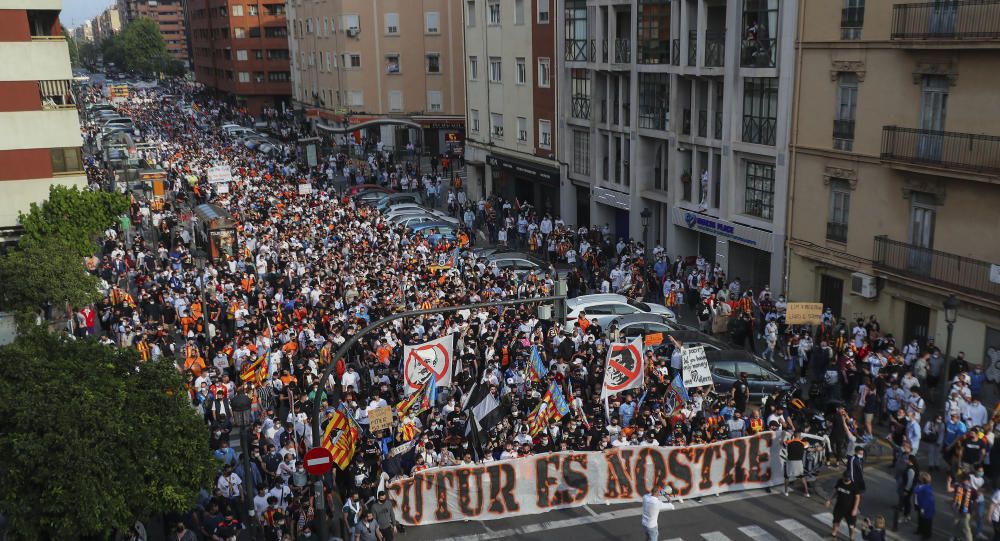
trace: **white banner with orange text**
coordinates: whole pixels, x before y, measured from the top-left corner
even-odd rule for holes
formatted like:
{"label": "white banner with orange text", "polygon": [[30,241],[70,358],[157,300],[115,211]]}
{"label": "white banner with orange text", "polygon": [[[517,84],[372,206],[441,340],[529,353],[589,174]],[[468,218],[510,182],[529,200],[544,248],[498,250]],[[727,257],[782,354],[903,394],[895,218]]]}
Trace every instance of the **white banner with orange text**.
{"label": "white banner with orange text", "polygon": [[781,438],[771,431],[752,436],[684,447],[633,446],[610,449],[602,452],[556,452],[490,463],[429,469],[390,483],[388,488],[400,522],[412,526],[463,520],[493,520],[591,504],[639,502],[643,495],[660,486],[670,486],[675,497],[688,498],[767,487],[783,483],[783,470],[779,457]]}

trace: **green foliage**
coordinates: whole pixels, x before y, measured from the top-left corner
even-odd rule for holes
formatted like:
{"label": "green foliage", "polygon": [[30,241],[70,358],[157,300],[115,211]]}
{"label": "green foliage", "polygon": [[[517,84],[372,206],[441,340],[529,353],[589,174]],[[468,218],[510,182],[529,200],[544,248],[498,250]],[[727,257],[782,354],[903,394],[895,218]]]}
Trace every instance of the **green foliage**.
{"label": "green foliage", "polygon": [[25,231],[19,245],[22,249],[33,243],[44,243],[47,237],[55,237],[61,240],[70,253],[81,258],[94,253],[94,242],[99,234],[115,222],[120,215],[126,213],[129,207],[128,201],[123,194],[98,191],[82,191],[75,187],[53,185],[50,190],[48,199],[40,204],[32,204],[28,213],[20,215],[20,222]]}
{"label": "green foliage", "polygon": [[72,67],[80,67],[80,60],[78,44],[76,40],[67,30],[64,26],[60,24],[61,30],[61,35],[65,36],[68,46],[70,59]]}
{"label": "green foliage", "polygon": [[170,58],[167,52],[165,41],[160,33],[158,24],[149,18],[139,18],[124,28],[121,34],[121,44],[124,66],[127,70],[149,75],[161,72]]}
{"label": "green foliage", "polygon": [[101,55],[101,44],[96,44],[92,42],[84,42],[79,45],[78,57],[81,64],[89,68],[93,68],[97,63]]}
{"label": "green foliage", "polygon": [[67,303],[78,307],[99,301],[98,279],[84,271],[82,260],[64,240],[55,236],[46,236],[35,242],[26,243],[23,248],[13,250],[0,258],[0,308],[13,311],[34,311],[50,300],[55,307]]}
{"label": "green foliage", "polygon": [[0,453],[4,458],[4,482],[0,488],[0,510],[8,520],[9,539],[72,539],[84,536],[107,536],[113,529],[126,530],[134,520],[160,513],[186,510],[193,505],[200,489],[209,484],[213,470],[203,423],[190,407],[181,376],[170,362],[139,363],[135,350],[106,347],[91,339],[74,340],[36,328],[23,329],[16,343],[0,348],[0,418],[4,418],[4,430],[0,431]]}
{"label": "green foliage", "polygon": [[100,51],[105,64],[112,63],[120,67],[124,67],[125,58],[121,35],[121,33],[110,36],[100,43]]}

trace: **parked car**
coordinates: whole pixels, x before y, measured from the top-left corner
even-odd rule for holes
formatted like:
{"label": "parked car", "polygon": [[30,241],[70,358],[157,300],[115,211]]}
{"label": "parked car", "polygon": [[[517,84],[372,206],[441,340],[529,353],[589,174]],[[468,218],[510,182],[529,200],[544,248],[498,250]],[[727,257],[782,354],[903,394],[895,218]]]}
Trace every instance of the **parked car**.
{"label": "parked car", "polygon": [[668,321],[676,322],[676,316],[673,311],[662,305],[633,300],[619,294],[594,294],[576,297],[567,300],[567,321],[571,323],[578,318],[581,312],[585,312],[587,317],[592,323],[596,323],[606,328],[610,322],[619,316],[638,313],[657,314],[663,315]]}
{"label": "parked car", "polygon": [[530,274],[544,274],[548,269],[549,265],[540,259],[532,255],[521,252],[495,252],[485,256],[488,265],[493,263],[502,270],[507,269],[511,269],[519,278],[523,278]]}
{"label": "parked car", "polygon": [[711,351],[706,349],[706,354],[717,393],[721,394],[729,392],[742,373],[746,373],[752,401],[759,401],[774,391],[790,391],[793,385],[784,379],[774,370],[759,363],[757,359],[745,350],[729,349],[715,350]]}
{"label": "parked car", "polygon": [[661,314],[647,313],[635,313],[617,317],[613,319],[609,325],[615,325],[623,337],[630,340],[637,336],[658,333],[663,333],[668,334],[672,332],[685,329],[682,325],[673,322],[665,317]]}
{"label": "parked car", "polygon": [[408,192],[406,193],[402,193],[386,194],[374,204],[381,213],[394,204],[405,203],[423,204],[422,196],[417,192]]}
{"label": "parked car", "polygon": [[431,245],[435,245],[443,239],[453,242],[457,239],[457,235],[458,229],[451,224],[439,221],[437,222],[428,222],[409,228],[414,235],[421,234],[425,236]]}
{"label": "parked car", "polygon": [[361,184],[359,185],[354,185],[349,188],[347,192],[349,196],[353,197],[358,196],[364,193],[379,193],[386,194],[395,193],[394,190],[375,184]]}

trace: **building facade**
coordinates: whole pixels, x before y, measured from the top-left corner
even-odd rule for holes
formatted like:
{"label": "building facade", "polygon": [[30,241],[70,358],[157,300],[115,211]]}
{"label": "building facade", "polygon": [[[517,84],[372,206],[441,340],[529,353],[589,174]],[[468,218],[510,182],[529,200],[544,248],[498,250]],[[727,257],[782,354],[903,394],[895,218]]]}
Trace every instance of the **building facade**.
{"label": "building facade", "polygon": [[270,1],[250,0],[221,4],[212,0],[188,0],[188,17],[191,24],[193,67],[196,80],[221,93],[247,108],[253,114],[258,114],[265,108],[281,108],[289,104],[291,89],[288,30],[284,3]]}
{"label": "building facade", "polygon": [[121,22],[117,6],[113,5],[106,9],[92,21],[95,42],[100,42],[113,35],[118,34],[121,30]]}
{"label": "building facade", "polygon": [[73,35],[72,37],[77,40],[83,42],[89,42],[94,41],[94,30],[97,19],[92,19],[84,22],[72,30]]}
{"label": "building facade", "polygon": [[566,177],[577,200],[565,206],[577,209],[576,216],[565,216],[567,222],[607,227],[613,238],[630,238],[664,246],[671,258],[703,256],[709,261],[718,261],[730,279],[739,277],[747,286],[780,289],[784,284],[784,252],[790,115],[798,2],[771,0],[562,0],[559,40],[564,44],[559,65],[561,155],[567,163]]}
{"label": "building facade", "polygon": [[0,73],[0,121],[0,216],[0,228],[16,227],[19,212],[27,211],[32,204],[47,199],[50,185],[58,184],[84,187],[88,184],[83,169],[81,132],[70,83],[72,76],[67,42],[60,32],[60,0],[8,0],[0,12],[0,53],[5,59],[5,67]]}
{"label": "building facade", "polygon": [[465,74],[462,53],[462,3],[454,0],[425,0],[418,2],[399,0],[291,0],[288,4],[290,42],[292,54],[292,76],[295,104],[320,128],[358,125],[374,120],[392,119],[400,124],[385,124],[371,128],[368,134],[381,140],[387,148],[401,149],[410,143],[431,153],[444,153],[459,147],[464,136]]}
{"label": "building facade", "polygon": [[562,206],[575,200],[564,195],[568,185],[563,179],[559,162],[556,157],[558,120],[556,113],[557,80],[553,72],[556,55],[555,0],[514,0],[507,2],[469,0],[465,3],[464,24],[467,83],[466,90],[467,108],[466,112],[467,142],[465,150],[468,177],[467,188],[473,197],[492,193],[531,204],[540,211],[561,217],[569,212]]}
{"label": "building facade", "polygon": [[803,9],[796,105],[789,249],[792,300],[821,301],[846,320],[877,315],[884,330],[903,340],[931,341],[945,350],[948,330],[942,302],[952,294],[960,300],[952,353],[965,350],[971,362],[1000,362],[1000,244],[990,237],[1000,224],[1000,109],[993,94],[1000,83],[1000,1],[903,3],[885,0],[810,3]]}

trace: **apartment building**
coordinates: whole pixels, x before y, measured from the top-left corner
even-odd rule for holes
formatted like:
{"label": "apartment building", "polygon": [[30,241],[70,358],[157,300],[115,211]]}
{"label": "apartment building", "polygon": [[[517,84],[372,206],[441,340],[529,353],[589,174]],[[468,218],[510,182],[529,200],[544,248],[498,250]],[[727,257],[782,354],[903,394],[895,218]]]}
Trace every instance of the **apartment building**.
{"label": "apartment building", "polygon": [[290,104],[291,88],[288,29],[284,2],[243,0],[220,4],[214,0],[188,0],[188,14],[191,25],[193,68],[196,80],[226,96],[257,116],[265,107],[280,109]]}
{"label": "apartment building", "polygon": [[116,10],[121,26],[127,25],[137,19],[145,17],[151,19],[159,25],[161,34],[166,43],[168,52],[176,59],[189,65],[188,35],[185,24],[185,0],[117,0]]}
{"label": "apartment building", "polygon": [[288,10],[295,105],[320,129],[368,124],[368,135],[378,139],[388,148],[404,148],[409,142],[431,153],[444,153],[461,146],[464,135],[465,101],[465,75],[462,51],[462,3],[455,0],[424,0],[417,2],[402,0],[289,0]]}
{"label": "apartment building", "polygon": [[1000,82],[1000,1],[903,3],[886,0],[810,2],[803,8],[793,138],[790,234],[790,296],[795,300],[819,300],[847,320],[877,314],[884,330],[903,340],[934,341],[943,351],[947,345],[947,324],[944,303],[953,294],[958,302],[952,353],[963,350],[972,362],[1000,363],[1000,243],[992,238],[1000,223],[1000,111],[995,94]]}
{"label": "apartment building", "polygon": [[94,41],[94,26],[96,19],[85,21],[73,29],[72,28],[73,38],[82,42],[89,42]]}
{"label": "apartment building", "polygon": [[121,22],[117,6],[113,5],[106,9],[99,15],[92,20],[94,39],[97,43],[115,34],[118,34],[121,30]]}
{"label": "apartment building", "polygon": [[607,226],[613,238],[632,238],[664,246],[670,256],[701,257],[719,262],[730,278],[740,277],[745,285],[781,290],[784,284],[784,254],[789,132],[798,2],[771,0],[562,0],[559,40],[564,44],[559,66],[561,155],[567,163],[565,179],[574,188],[576,216],[566,216],[567,222]]}
{"label": "apartment building", "polygon": [[31,204],[47,199],[50,185],[59,184],[83,187],[87,184],[81,152],[82,140],[76,107],[70,85],[72,77],[68,45],[60,30],[59,16],[61,7],[61,0],[7,0],[0,12],[0,55],[6,60],[0,74],[0,129],[0,224],[0,228],[9,228],[17,225],[18,213],[29,210]]}
{"label": "apartment building", "polygon": [[467,89],[466,125],[468,130],[465,152],[468,177],[467,188],[473,197],[493,193],[533,205],[536,209],[557,216],[576,213],[562,207],[576,200],[563,194],[572,187],[563,186],[561,168],[556,156],[558,119],[556,115],[557,80],[553,73],[553,63],[557,62],[555,0],[514,0],[507,2],[488,0],[467,0],[464,12]]}

